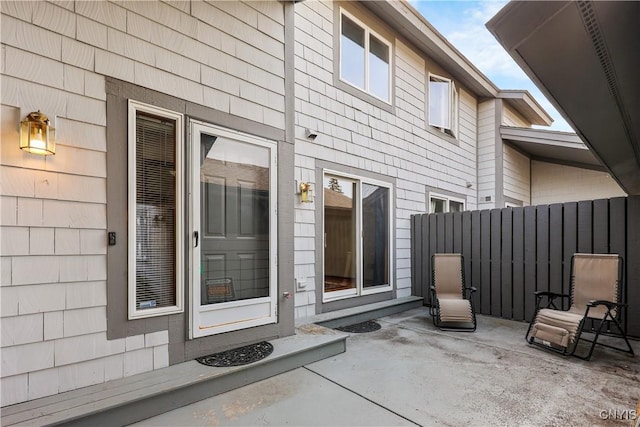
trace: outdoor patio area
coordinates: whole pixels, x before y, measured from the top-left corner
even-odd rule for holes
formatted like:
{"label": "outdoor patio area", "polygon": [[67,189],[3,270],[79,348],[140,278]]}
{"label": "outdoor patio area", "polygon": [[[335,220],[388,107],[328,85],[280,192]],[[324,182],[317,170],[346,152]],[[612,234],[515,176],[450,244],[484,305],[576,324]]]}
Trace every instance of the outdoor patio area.
{"label": "outdoor patio area", "polygon": [[346,352],[141,422],[135,425],[301,425],[425,425],[473,426],[520,425],[543,426],[630,425],[640,399],[640,343],[632,341],[637,356],[632,357],[601,347],[596,350],[590,362],[564,357],[528,345],[523,338],[528,324],[485,316],[478,316],[478,328],[475,333],[439,331],[433,325],[425,306],[378,319],[382,329],[370,333],[352,334],[348,339]]}

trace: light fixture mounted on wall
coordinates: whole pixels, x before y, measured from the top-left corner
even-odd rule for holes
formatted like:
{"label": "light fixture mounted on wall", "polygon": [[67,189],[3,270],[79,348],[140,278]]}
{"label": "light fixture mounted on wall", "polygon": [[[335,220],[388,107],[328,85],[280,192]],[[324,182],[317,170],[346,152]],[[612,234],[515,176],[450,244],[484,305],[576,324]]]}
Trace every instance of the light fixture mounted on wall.
{"label": "light fixture mounted on wall", "polygon": [[39,111],[36,112],[31,112],[20,124],[20,148],[30,153],[44,155],[55,155],[55,128],[50,125],[50,119]]}
{"label": "light fixture mounted on wall", "polygon": [[301,182],[299,185],[299,191],[300,199],[301,203],[313,203],[313,191],[311,185],[311,183],[307,182]]}
{"label": "light fixture mounted on wall", "polygon": [[305,131],[305,137],[313,141],[314,140],[316,139],[318,135],[317,132],[310,130],[312,129],[306,128]]}

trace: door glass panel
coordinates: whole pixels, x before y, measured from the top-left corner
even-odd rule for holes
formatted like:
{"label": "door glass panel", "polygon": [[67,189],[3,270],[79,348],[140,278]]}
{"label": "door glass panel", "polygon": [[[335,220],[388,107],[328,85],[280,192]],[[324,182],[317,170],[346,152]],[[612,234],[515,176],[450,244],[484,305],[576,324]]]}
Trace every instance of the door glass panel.
{"label": "door glass panel", "polygon": [[324,288],[325,292],[342,291],[356,288],[356,206],[354,202],[356,191],[356,182],[352,180],[330,176],[324,176],[324,207],[325,229],[325,278]]}
{"label": "door glass panel", "polygon": [[199,228],[202,234],[200,238],[200,300],[202,306],[207,305],[269,296],[269,250],[270,152],[268,148],[229,139],[202,134],[200,147],[201,151],[200,182],[201,211]]}
{"label": "door glass panel", "polygon": [[362,250],[363,256],[363,288],[389,284],[389,189],[374,185],[362,183],[362,210],[363,244]]}

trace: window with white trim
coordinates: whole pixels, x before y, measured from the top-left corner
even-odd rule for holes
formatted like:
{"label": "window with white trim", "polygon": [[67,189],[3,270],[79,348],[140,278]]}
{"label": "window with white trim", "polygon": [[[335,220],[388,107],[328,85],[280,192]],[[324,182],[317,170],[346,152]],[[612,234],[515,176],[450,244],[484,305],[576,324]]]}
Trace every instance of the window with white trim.
{"label": "window with white trim", "polygon": [[128,112],[128,224],[129,231],[128,254],[128,309],[130,319],[177,313],[183,311],[183,292],[182,279],[183,251],[181,227],[183,223],[182,192],[183,185],[182,154],[183,115],[129,99]]}
{"label": "window with white trim", "polygon": [[340,28],[340,79],[388,103],[390,102],[391,84],[391,44],[386,40],[365,25],[355,17],[342,10]]}
{"label": "window with white trim", "polygon": [[457,136],[458,124],[458,110],[459,108],[458,95],[454,82],[447,78],[431,74],[429,75],[428,118],[429,125],[434,127],[452,136]]}
{"label": "window with white trim", "polygon": [[430,197],[430,213],[462,212],[465,208],[465,204],[464,200],[453,198],[446,196],[440,195],[436,195],[432,194]]}

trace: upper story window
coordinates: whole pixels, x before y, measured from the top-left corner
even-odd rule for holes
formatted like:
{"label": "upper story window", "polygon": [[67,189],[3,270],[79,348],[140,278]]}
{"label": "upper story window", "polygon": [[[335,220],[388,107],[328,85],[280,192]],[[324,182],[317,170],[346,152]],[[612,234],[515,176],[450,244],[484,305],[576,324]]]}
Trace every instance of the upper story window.
{"label": "upper story window", "polygon": [[390,102],[391,69],[390,65],[391,51],[391,44],[354,17],[342,11],[341,15],[340,60],[340,78],[344,81],[386,102]]}
{"label": "upper story window", "polygon": [[435,75],[429,75],[429,94],[428,119],[429,125],[435,127],[444,132],[452,136],[457,136],[458,122],[458,94],[454,83],[449,79]]}
{"label": "upper story window", "polygon": [[464,201],[462,200],[444,196],[432,194],[430,197],[430,213],[460,212],[464,211]]}

